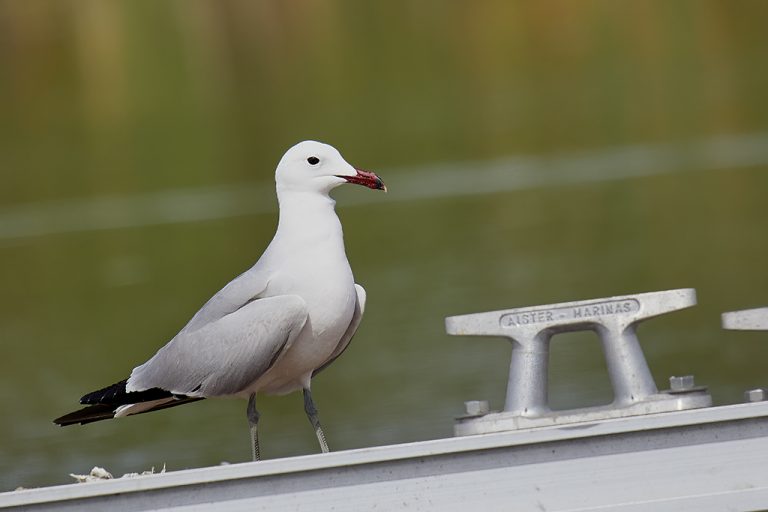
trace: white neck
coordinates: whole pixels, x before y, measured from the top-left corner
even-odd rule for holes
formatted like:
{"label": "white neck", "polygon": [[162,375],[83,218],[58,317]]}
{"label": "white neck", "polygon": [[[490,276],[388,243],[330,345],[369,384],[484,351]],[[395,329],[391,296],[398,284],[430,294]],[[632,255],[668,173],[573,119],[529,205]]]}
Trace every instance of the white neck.
{"label": "white neck", "polygon": [[341,224],[335,212],[335,201],[327,194],[314,191],[301,191],[293,189],[282,189],[278,188],[277,193],[279,205],[279,220],[275,240],[284,240],[289,242],[309,243],[313,245],[329,242],[333,245],[339,246],[343,252],[343,234]]}

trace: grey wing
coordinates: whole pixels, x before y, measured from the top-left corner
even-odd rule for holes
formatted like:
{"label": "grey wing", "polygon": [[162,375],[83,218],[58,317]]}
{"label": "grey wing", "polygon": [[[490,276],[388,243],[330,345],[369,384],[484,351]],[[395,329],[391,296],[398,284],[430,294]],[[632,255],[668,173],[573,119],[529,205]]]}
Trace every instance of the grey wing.
{"label": "grey wing", "polygon": [[347,348],[358,328],[364,312],[366,299],[366,292],[362,286],[355,284],[357,298],[355,308],[352,319],[348,327],[337,346],[329,358],[319,367],[313,371],[313,377],[327,367],[341,355]]}
{"label": "grey wing", "polygon": [[194,331],[181,333],[158,351],[149,361],[134,369],[127,383],[127,391],[139,391],[157,387],[176,394],[198,397],[222,396],[240,393],[267,371],[293,342],[306,323],[308,314],[306,304],[302,298],[296,295],[283,295],[256,300],[229,314]]}
{"label": "grey wing", "polygon": [[180,334],[190,333],[204,326],[238,310],[251,301],[259,297],[266,289],[268,282],[268,273],[260,269],[258,263],[253,267],[231,281],[205,303],[182,330]]}

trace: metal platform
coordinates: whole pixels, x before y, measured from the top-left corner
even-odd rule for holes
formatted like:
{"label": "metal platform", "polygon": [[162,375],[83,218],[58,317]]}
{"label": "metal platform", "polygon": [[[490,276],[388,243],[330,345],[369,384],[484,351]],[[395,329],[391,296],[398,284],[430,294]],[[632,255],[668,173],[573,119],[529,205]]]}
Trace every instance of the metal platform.
{"label": "metal platform", "polygon": [[[764,389],[748,390],[746,403],[711,407],[706,388],[695,386],[690,376],[672,377],[670,390],[659,391],[651,378],[634,329],[637,322],[696,303],[693,290],[672,290],[447,318],[447,328],[452,334],[501,335],[513,340],[513,352],[505,411],[491,412],[483,401],[467,403],[468,414],[457,420],[455,438],[182,471],[131,478],[19,491],[0,494],[0,509],[84,511],[96,510],[125,511],[152,510],[185,511],[378,511],[404,510],[465,511],[469,510],[560,511],[614,510],[623,511],[744,511],[768,509],[768,403]],[[610,406],[557,411],[548,408],[546,384],[548,339],[559,331],[593,329],[601,336],[616,399]],[[724,327],[765,328],[765,313],[734,312],[723,315]]]}

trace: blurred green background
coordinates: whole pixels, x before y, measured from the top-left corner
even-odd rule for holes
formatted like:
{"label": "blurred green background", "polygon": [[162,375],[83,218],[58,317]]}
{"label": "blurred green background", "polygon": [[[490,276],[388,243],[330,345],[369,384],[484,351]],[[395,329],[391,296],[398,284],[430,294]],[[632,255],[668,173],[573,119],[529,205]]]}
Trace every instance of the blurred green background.
{"label": "blurred green background", "polygon": [[[503,405],[510,345],[502,340],[447,337],[442,320],[447,315],[679,287],[697,287],[700,306],[647,323],[639,333],[659,387],[670,375],[688,373],[710,386],[717,404],[739,401],[745,389],[766,384],[767,333],[726,332],[719,329],[720,312],[768,304],[766,217],[768,213],[768,3],[760,1],[584,1],[580,2],[404,1],[0,0],[0,481],[0,489],[63,483],[99,464],[116,474],[166,466],[170,470],[249,460],[245,401],[214,400],[123,420],[59,429],[50,420],[77,407],[80,395],[121,379],[174,335],[207,298],[257,259],[276,227],[273,169],[286,148],[308,137],[331,143],[353,164],[378,171],[391,190],[387,196],[351,186],[337,194],[349,258],[369,297],[365,319],[350,350],[314,383],[313,390],[332,450],[448,437],[465,399],[489,399],[495,409]],[[553,340],[551,400],[559,408],[604,403],[612,399],[606,372],[594,335],[562,335]],[[296,395],[261,399],[263,455],[270,458],[317,452],[315,438]]]}

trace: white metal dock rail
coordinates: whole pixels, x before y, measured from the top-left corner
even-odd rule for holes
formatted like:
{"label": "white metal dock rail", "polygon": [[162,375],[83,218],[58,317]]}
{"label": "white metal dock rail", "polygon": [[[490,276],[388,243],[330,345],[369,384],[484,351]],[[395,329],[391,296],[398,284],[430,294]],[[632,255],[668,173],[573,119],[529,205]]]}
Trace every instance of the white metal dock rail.
{"label": "white metal dock rail", "polygon": [[131,478],[0,493],[0,507],[34,511],[138,511],[157,510],[180,511],[361,511],[418,510],[465,511],[469,510],[560,511],[605,510],[636,511],[677,511],[764,510],[768,504],[768,402],[756,402],[579,424],[455,438],[173,472]]}

